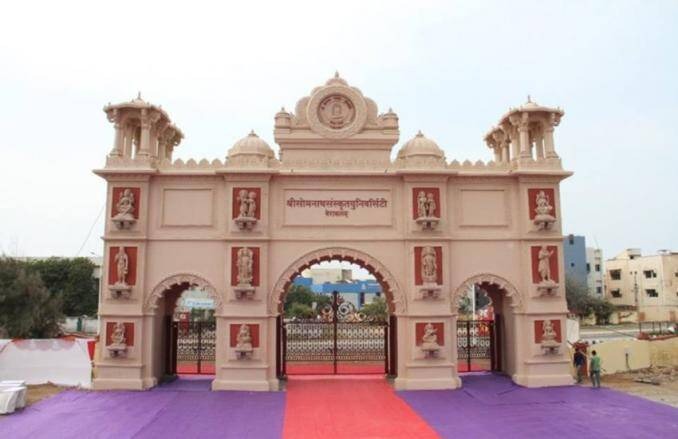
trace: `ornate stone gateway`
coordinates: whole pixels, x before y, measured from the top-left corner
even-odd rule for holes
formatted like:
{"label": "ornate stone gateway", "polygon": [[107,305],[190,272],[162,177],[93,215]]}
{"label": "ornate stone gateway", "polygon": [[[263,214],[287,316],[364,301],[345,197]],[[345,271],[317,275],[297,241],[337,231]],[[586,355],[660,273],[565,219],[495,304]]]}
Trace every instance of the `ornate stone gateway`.
{"label": "ornate stone gateway", "polygon": [[[397,389],[446,389],[460,387],[462,365],[486,356],[490,342],[490,368],[502,371],[519,384],[531,387],[572,384],[566,346],[566,308],[562,242],[562,214],[559,184],[572,173],[563,169],[554,141],[564,111],[529,101],[504,113],[481,140],[490,148],[486,161],[444,156],[455,152],[453,142],[443,149],[421,132],[408,133],[409,140],[400,143],[399,116],[388,107],[383,108],[337,74],[292,105],[273,114],[272,132],[261,136],[275,141],[274,147],[252,132],[208,159],[176,159],[175,152],[185,135],[171,120],[165,108],[138,98],[103,108],[116,133],[104,166],[94,171],[107,183],[102,290],[99,312],[102,348],[97,350],[95,389],[148,389],[169,373],[175,373],[181,357],[198,358],[201,372],[208,359],[202,355],[207,333],[213,339],[214,390],[278,390],[284,373],[292,373],[294,364],[330,362],[330,373],[341,372],[345,364],[362,360],[392,375]],[[363,321],[350,309],[344,312],[338,299],[325,321],[285,322],[283,305],[289,285],[300,272],[318,262],[333,260],[353,262],[371,272],[381,285],[388,307],[389,323]],[[174,345],[165,319],[172,314],[178,295],[187,288],[202,290],[214,301],[215,327],[199,329],[191,343]],[[490,293],[504,333],[502,343],[492,343],[483,326],[460,323],[459,298],[477,283]],[[467,108],[448,105],[444,117],[464,118]]]}
{"label": "ornate stone gateway", "polygon": [[279,377],[296,374],[353,374],[358,373],[395,374],[395,353],[390,350],[392,334],[387,317],[369,317],[359,312],[352,303],[344,300],[341,295],[335,292],[332,297],[332,302],[320,310],[319,319],[305,319],[281,320],[280,335],[280,358],[278,372]]}

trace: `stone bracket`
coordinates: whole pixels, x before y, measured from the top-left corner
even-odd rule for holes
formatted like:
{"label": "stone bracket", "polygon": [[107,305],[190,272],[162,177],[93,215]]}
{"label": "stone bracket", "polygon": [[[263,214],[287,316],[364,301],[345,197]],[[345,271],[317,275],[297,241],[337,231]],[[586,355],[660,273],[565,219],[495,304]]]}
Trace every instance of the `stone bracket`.
{"label": "stone bracket", "polygon": [[432,300],[440,299],[440,294],[443,287],[439,285],[434,283],[426,283],[419,288],[420,298],[421,300],[434,299]]}
{"label": "stone bracket", "polygon": [[421,228],[423,231],[430,230],[434,230],[437,226],[439,223],[440,219],[435,217],[420,217],[415,220],[415,221]]}
{"label": "stone bracket", "polygon": [[110,295],[112,299],[130,299],[132,287],[133,286],[121,283],[116,283],[116,284],[109,286]]}
{"label": "stone bracket", "polygon": [[250,285],[237,285],[234,289],[235,296],[237,300],[253,300],[255,296],[256,288]]}
{"label": "stone bracket", "polygon": [[118,217],[113,217],[111,220],[114,224],[118,230],[127,230],[131,229],[137,220],[135,218],[127,216],[122,216]]}
{"label": "stone bracket", "polygon": [[253,217],[237,217],[234,221],[239,229],[242,230],[251,230],[254,228],[258,221],[258,219]]}
{"label": "stone bracket", "polygon": [[537,291],[539,292],[539,296],[544,297],[553,297],[557,295],[559,284],[553,281],[543,281],[537,285]]}
{"label": "stone bracket", "polygon": [[127,346],[124,344],[113,344],[106,346],[106,347],[111,357],[116,358],[122,358],[126,357],[127,353]]}

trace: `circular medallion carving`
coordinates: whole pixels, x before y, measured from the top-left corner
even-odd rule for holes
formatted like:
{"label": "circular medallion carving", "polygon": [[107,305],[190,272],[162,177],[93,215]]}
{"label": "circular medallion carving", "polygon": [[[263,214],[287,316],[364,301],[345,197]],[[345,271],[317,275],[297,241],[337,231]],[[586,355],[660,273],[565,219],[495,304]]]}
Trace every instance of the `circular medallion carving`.
{"label": "circular medallion carving", "polygon": [[307,117],[311,130],[327,138],[345,138],[360,132],[366,123],[367,114],[365,101],[361,93],[352,88],[339,85],[331,85],[319,89],[309,99],[306,109]]}
{"label": "circular medallion carving", "polygon": [[321,123],[332,129],[341,129],[347,126],[355,120],[355,107],[350,99],[340,94],[335,94],[327,97],[318,105],[318,117]]}

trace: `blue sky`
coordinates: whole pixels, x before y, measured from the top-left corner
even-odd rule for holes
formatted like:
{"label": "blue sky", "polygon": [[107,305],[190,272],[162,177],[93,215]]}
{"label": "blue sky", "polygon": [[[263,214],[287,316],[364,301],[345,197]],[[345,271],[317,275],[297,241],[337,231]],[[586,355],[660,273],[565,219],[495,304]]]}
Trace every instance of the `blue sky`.
{"label": "blue sky", "polygon": [[3,6],[0,23],[0,252],[22,255],[65,255],[101,253],[102,219],[95,223],[90,239],[84,240],[104,202],[105,186],[90,170],[102,166],[114,134],[101,109],[107,103],[128,100],[140,89],[145,99],[163,106],[187,135],[176,157],[223,158],[233,143],[253,129],[272,145],[273,114],[282,106],[293,109],[297,100],[336,71],[376,101],[382,111],[391,106],[400,116],[402,144],[420,129],[444,149],[448,159],[492,159],[482,136],[509,107],[523,103],[528,93],[540,104],[562,107],[567,112],[556,134],[556,148],[566,168],[576,173],[562,184],[563,232],[586,235],[588,245],[598,243],[608,258],[628,247],[641,247],[646,254],[664,248],[678,250],[678,199],[675,180],[678,151],[678,1],[455,1],[362,1],[330,2],[87,2],[13,2]]}

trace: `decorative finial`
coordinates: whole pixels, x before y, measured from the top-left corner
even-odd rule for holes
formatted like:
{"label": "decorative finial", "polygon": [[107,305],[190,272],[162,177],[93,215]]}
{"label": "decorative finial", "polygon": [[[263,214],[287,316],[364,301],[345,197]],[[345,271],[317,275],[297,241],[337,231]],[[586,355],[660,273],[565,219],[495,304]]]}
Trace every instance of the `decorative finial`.
{"label": "decorative finial", "polygon": [[284,105],[283,108],[282,106],[280,112],[286,112]]}
{"label": "decorative finial", "polygon": [[416,136],[417,137],[424,137],[424,136],[421,130],[418,130],[418,132]]}
{"label": "decorative finial", "polygon": [[252,129],[248,136],[251,137],[258,137],[256,133],[255,133],[253,129]]}
{"label": "decorative finial", "polygon": [[531,97],[529,93],[527,96],[527,103],[532,103]]}
{"label": "decorative finial", "polygon": [[390,108],[389,106],[388,113],[393,113],[393,111],[391,107]]}
{"label": "decorative finial", "polygon": [[335,70],[335,74],[334,77],[335,79],[339,79],[340,77],[338,70]]}
{"label": "decorative finial", "polygon": [[138,91],[137,99],[141,100],[141,93],[142,92]]}

